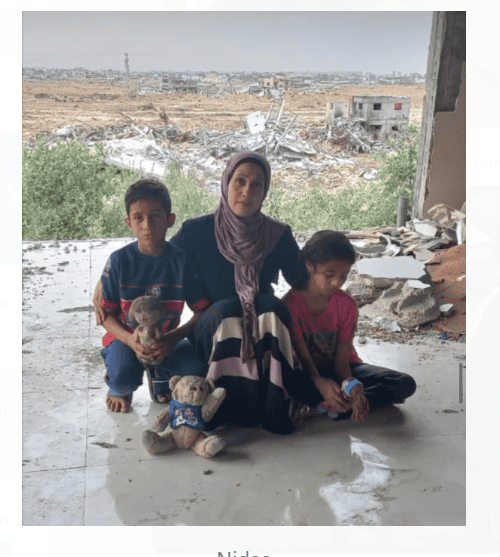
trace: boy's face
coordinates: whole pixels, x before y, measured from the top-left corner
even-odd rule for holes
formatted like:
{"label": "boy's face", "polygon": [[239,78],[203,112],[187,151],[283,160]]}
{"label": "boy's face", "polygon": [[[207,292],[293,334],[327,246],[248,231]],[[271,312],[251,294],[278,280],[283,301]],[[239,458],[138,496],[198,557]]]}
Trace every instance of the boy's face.
{"label": "boy's face", "polygon": [[130,207],[130,211],[125,220],[127,225],[133,233],[137,236],[140,251],[147,255],[161,255],[164,249],[166,232],[168,228],[172,227],[175,222],[176,215],[171,212],[168,216],[159,200],[144,198],[131,203]]}
{"label": "boy's face", "polygon": [[306,263],[310,273],[310,286],[314,286],[314,290],[325,296],[329,297],[337,290],[341,289],[346,280],[352,265],[349,261],[343,260],[331,260],[314,265],[311,263]]}

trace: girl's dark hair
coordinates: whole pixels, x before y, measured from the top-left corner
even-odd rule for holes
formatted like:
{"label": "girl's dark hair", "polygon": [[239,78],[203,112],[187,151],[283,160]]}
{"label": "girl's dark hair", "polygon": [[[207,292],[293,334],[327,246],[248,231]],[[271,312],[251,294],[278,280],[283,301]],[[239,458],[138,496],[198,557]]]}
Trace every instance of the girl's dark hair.
{"label": "girl's dark hair", "polygon": [[128,216],[130,213],[130,207],[132,203],[141,199],[154,199],[160,201],[168,217],[171,211],[171,198],[167,186],[158,178],[154,176],[144,176],[132,183],[128,188],[125,194],[125,202],[127,214]]}
{"label": "girl's dark hair", "polygon": [[356,253],[351,243],[345,234],[337,231],[329,230],[322,230],[315,233],[306,243],[301,252],[305,261],[314,264],[322,263],[333,259],[347,261],[354,265],[356,258]]}

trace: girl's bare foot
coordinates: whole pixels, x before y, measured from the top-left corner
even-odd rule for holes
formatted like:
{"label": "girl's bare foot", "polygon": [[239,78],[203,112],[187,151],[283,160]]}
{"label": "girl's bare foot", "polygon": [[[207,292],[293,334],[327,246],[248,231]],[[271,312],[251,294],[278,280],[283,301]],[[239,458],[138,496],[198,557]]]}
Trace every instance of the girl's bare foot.
{"label": "girl's bare foot", "polygon": [[106,402],[107,406],[111,411],[116,412],[120,412],[124,413],[129,412],[132,395],[122,395],[124,396],[117,395],[113,395],[108,393],[106,397]]}

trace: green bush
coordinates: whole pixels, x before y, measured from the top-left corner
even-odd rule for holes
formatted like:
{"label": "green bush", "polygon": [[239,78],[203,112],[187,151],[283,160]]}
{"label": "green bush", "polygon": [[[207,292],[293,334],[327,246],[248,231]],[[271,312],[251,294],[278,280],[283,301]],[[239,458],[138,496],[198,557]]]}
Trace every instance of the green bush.
{"label": "green bush", "polygon": [[89,147],[75,141],[59,142],[51,149],[47,149],[44,136],[39,136],[37,150],[24,150],[22,158],[23,190],[22,233],[24,238],[49,239],[47,238],[76,239],[103,236],[101,229],[106,211],[110,211],[103,202],[103,198],[124,189],[140,173],[136,171],[102,164],[103,149],[97,144],[95,153]]}
{"label": "green bush", "polygon": [[172,210],[177,214],[175,226],[169,230],[169,234],[174,235],[184,220],[191,218],[201,213],[208,213],[214,211],[218,204],[218,196],[214,195],[199,187],[196,180],[188,176],[184,176],[178,163],[173,162],[169,167],[169,170],[164,179],[170,193],[172,202]]}

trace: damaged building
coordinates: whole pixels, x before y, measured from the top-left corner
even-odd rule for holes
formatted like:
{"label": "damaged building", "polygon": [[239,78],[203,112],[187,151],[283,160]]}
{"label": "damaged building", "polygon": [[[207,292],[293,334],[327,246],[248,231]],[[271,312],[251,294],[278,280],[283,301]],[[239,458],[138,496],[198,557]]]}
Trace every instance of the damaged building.
{"label": "damaged building", "polygon": [[351,100],[350,108],[350,112],[352,116],[361,118],[365,121],[363,125],[366,130],[375,134],[382,138],[386,138],[390,135],[391,131],[407,131],[408,129],[410,110],[410,99],[407,95],[398,97],[386,95],[354,95]]}

